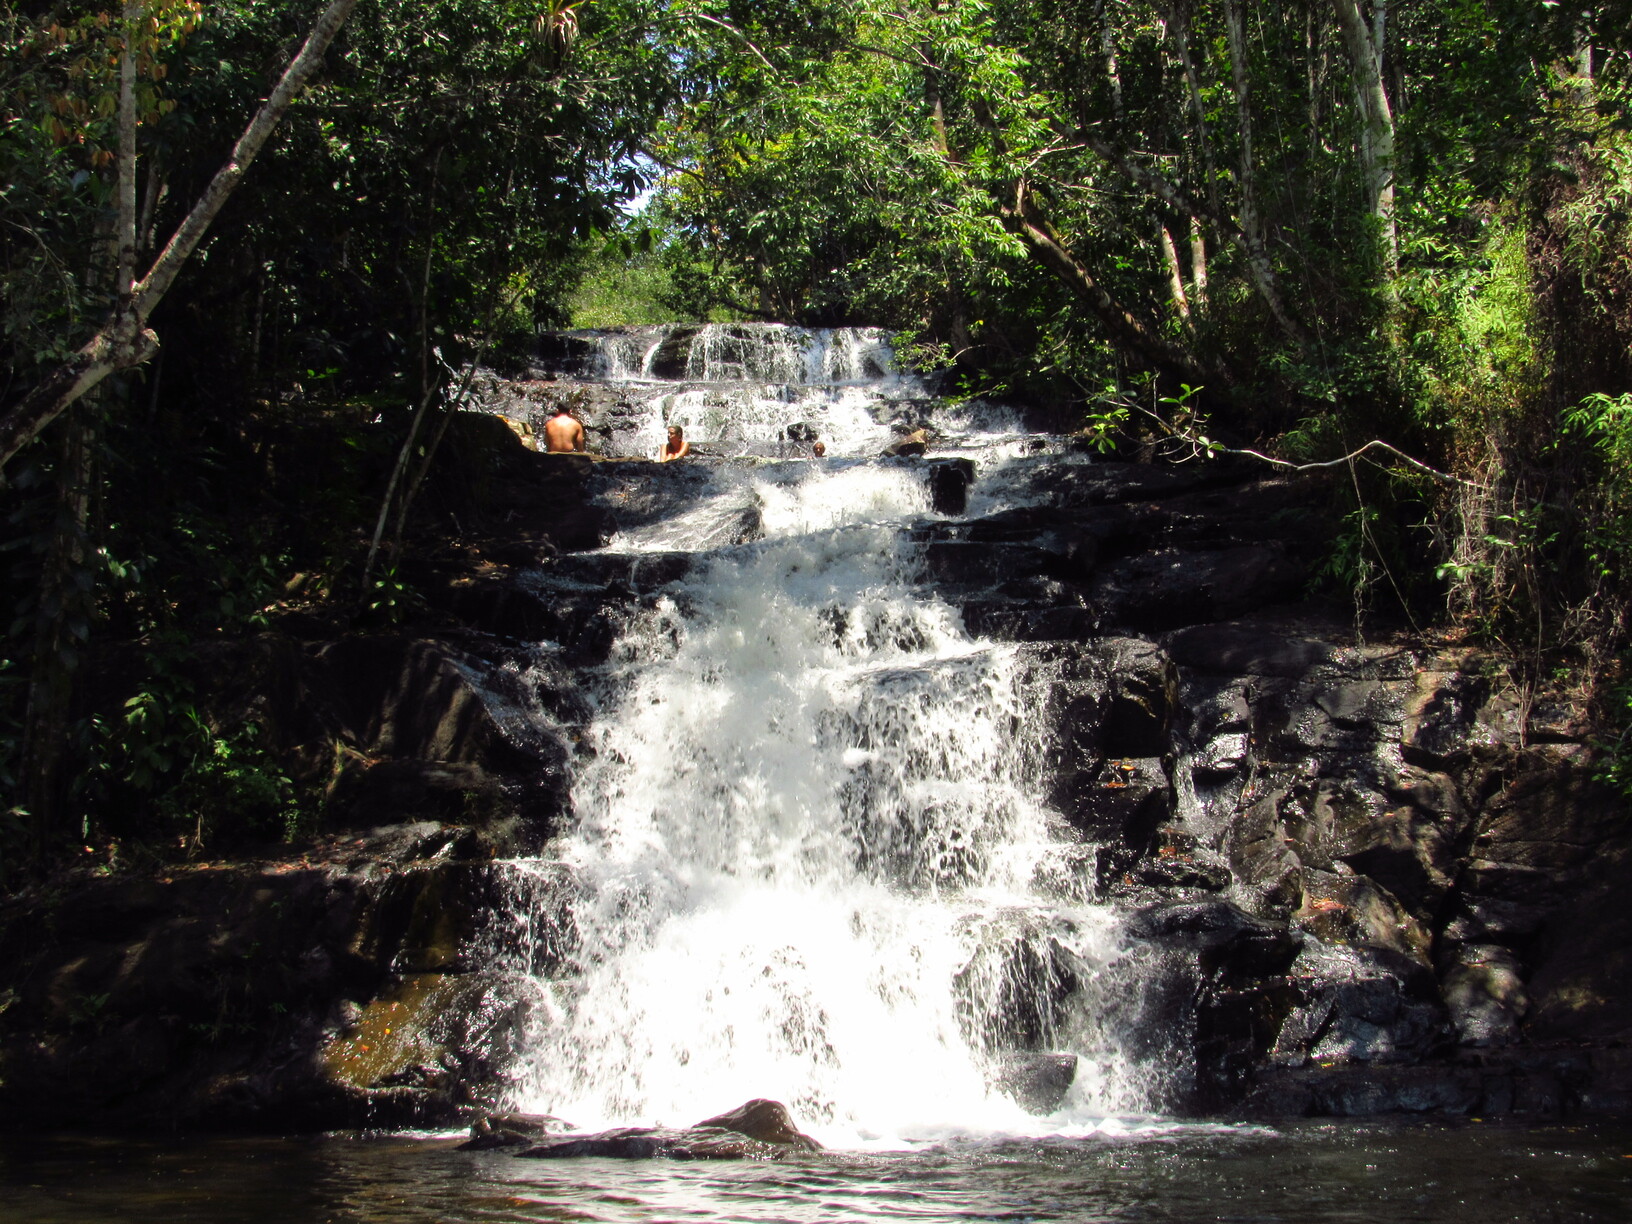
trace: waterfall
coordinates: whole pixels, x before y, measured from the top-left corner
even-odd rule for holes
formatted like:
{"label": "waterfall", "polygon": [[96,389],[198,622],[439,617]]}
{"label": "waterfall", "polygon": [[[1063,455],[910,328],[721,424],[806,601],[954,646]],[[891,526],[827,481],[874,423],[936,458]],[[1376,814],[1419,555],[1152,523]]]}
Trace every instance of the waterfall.
{"label": "waterfall", "polygon": [[[553,872],[570,880],[561,953],[540,973],[515,1091],[517,1105],[589,1126],[636,1123],[684,1125],[757,1096],[780,1098],[824,1142],[855,1145],[973,1132],[1064,1133],[1141,1104],[1141,1069],[1119,1052],[1127,1012],[1116,912],[1094,900],[1072,856],[1083,852],[1044,801],[1043,736],[1015,646],[975,638],[928,582],[912,528],[935,519],[920,468],[864,459],[890,437],[888,401],[905,385],[878,333],[695,328],[681,354],[664,328],[603,337],[603,375],[644,382],[653,394],[635,435],[682,422],[696,443],[740,455],[818,414],[830,460],[734,461],[651,472],[690,484],[685,509],[625,528],[608,554],[690,553],[690,568],[639,607],[600,670],[573,787],[574,822],[539,863],[516,865],[531,880]],[[975,409],[937,417],[948,447],[986,468],[986,506],[1024,497],[1024,479],[997,479],[1031,443],[1002,414]],[[709,388],[654,389],[654,369],[680,370]]]}

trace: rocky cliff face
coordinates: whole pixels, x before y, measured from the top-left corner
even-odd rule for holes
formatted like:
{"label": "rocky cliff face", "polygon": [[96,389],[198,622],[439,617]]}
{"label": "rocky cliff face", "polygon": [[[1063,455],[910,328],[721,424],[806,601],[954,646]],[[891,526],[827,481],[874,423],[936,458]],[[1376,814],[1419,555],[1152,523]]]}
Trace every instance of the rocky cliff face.
{"label": "rocky cliff face", "polygon": [[[1129,931],[1153,1041],[1168,1042],[1186,1068],[1159,1106],[1186,1112],[1341,1115],[1393,1110],[1539,1114],[1632,1107],[1630,930],[1620,892],[1632,861],[1632,830],[1623,801],[1592,783],[1583,729],[1562,697],[1519,691],[1499,659],[1415,633],[1355,628],[1301,598],[1324,539],[1317,486],[1237,468],[1174,469],[1099,463],[1039,470],[1045,494],[1025,510],[923,523],[924,575],[980,634],[1022,643],[1035,705],[1047,714],[1049,799],[1081,838],[1080,871],[1136,912]],[[623,519],[661,516],[685,500],[687,470],[532,454],[486,417],[462,426],[465,480],[487,500],[460,543],[422,561],[418,578],[432,605],[421,631],[315,641],[283,634],[222,649],[206,669],[232,677],[220,700],[250,704],[291,760],[328,784],[327,832],[315,842],[253,861],[74,879],[0,908],[0,1096],[12,1117],[305,1126],[443,1123],[503,1098],[524,991],[517,983],[572,934],[555,924],[548,879],[525,904],[496,904],[496,858],[536,849],[568,813],[567,774],[586,707],[577,671],[604,659],[622,625],[690,564],[686,554],[581,557]],[[955,513],[967,472],[920,464]],[[558,645],[543,657],[522,647],[544,638]]]}

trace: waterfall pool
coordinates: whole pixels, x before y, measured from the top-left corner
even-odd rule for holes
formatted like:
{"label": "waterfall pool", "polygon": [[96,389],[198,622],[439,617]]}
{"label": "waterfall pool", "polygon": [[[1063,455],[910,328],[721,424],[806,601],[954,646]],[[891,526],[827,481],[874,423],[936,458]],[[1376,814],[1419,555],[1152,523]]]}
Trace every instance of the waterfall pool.
{"label": "waterfall pool", "polygon": [[537,1221],[624,1224],[694,1221],[838,1224],[848,1221],[1173,1221],[1533,1224],[1632,1219],[1632,1129],[1625,1126],[1501,1126],[1473,1123],[1310,1122],[1291,1126],[1121,1125],[1078,1139],[950,1141],[909,1151],[828,1153],[777,1163],[519,1159],[503,1152],[460,1152],[457,1139],[421,1137],[169,1140],[134,1138],[8,1136],[0,1140],[0,1214],[7,1224],[81,1224],[114,1220],[145,1224],[502,1224]]}

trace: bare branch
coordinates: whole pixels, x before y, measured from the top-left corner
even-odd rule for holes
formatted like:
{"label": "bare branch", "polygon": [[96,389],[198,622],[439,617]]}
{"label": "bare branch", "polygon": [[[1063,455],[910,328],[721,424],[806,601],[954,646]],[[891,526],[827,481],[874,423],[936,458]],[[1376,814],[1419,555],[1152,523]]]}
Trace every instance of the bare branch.
{"label": "bare branch", "polygon": [[751,40],[739,29],[730,23],[705,13],[693,11],[690,16],[721,28],[737,38],[771,71],[774,76],[781,77],[781,73]]}
{"label": "bare branch", "polygon": [[1216,446],[1217,453],[1240,455],[1256,459],[1284,469],[1300,472],[1346,465],[1366,452],[1375,448],[1389,452],[1413,469],[1435,480],[1474,489],[1484,489],[1488,486],[1436,470],[1382,439],[1373,439],[1345,455],[1331,460],[1303,463],[1295,463],[1270,456],[1252,450]]}

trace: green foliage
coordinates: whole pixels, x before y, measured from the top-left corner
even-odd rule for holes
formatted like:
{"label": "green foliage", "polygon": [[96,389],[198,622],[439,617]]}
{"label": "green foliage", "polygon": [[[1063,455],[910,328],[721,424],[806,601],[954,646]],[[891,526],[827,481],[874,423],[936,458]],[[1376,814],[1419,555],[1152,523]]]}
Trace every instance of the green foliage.
{"label": "green foliage", "polygon": [[1487,428],[1496,418],[1514,419],[1535,399],[1548,372],[1548,357],[1543,347],[1526,249],[1526,231],[1516,218],[1500,218],[1486,224],[1472,259],[1459,252],[1454,265],[1420,269],[1406,278],[1402,293],[1418,316],[1413,330],[1412,354],[1423,389],[1419,415],[1431,428]]}
{"label": "green foliage", "polygon": [[1622,577],[1632,559],[1632,392],[1612,396],[1602,393],[1592,393],[1564,415],[1564,435],[1559,445],[1584,449],[1590,456],[1596,506],[1586,525],[1587,556],[1598,579]]}
{"label": "green foliage", "polygon": [[426,606],[424,598],[399,571],[396,565],[392,563],[371,579],[367,608],[374,616],[388,624],[397,624]]}
{"label": "green foliage", "polygon": [[564,305],[573,328],[615,328],[695,320],[667,305],[675,297],[673,272],[661,253],[653,249],[650,229],[639,230],[643,243],[609,242],[587,258]]}
{"label": "green foliage", "polygon": [[1613,786],[1628,799],[1632,799],[1632,682],[1617,685],[1609,695],[1607,725],[1608,734],[1600,743],[1601,763],[1597,776],[1599,780]]}
{"label": "green foliage", "polygon": [[98,743],[87,801],[105,809],[130,800],[150,803],[157,829],[127,828],[128,832],[178,837],[195,852],[221,831],[230,839],[278,837],[292,838],[307,830],[308,816],[294,784],[262,742],[258,726],[247,722],[226,730],[213,727],[199,713],[193,698],[193,686],[160,655],[149,656],[150,676],[113,717],[92,717],[91,729]]}

